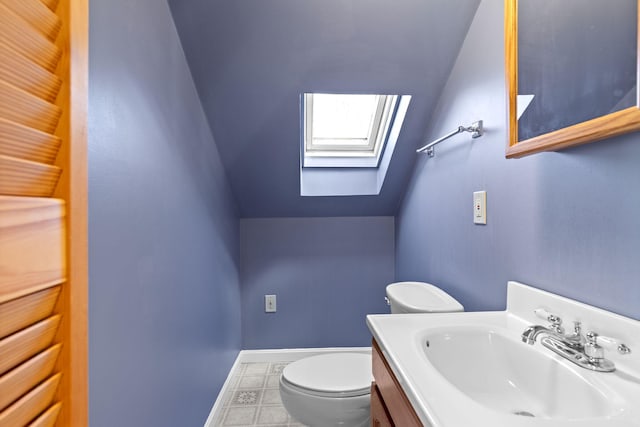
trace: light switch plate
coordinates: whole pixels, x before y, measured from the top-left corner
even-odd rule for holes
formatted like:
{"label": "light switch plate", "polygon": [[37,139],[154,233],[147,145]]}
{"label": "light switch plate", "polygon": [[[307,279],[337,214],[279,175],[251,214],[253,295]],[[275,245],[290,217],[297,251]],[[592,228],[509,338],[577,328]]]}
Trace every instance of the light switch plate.
{"label": "light switch plate", "polygon": [[277,308],[276,295],[265,295],[265,312],[270,313],[276,312]]}
{"label": "light switch plate", "polygon": [[486,224],[486,191],[478,191],[473,193],[473,198],[474,204],[473,208],[474,212],[473,215],[474,215],[473,219],[475,224]]}

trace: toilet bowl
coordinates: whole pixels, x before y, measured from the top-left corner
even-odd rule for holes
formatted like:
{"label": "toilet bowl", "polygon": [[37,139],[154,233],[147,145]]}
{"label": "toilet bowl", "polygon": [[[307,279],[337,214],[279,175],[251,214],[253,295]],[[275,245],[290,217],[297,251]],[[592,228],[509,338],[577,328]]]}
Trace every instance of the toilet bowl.
{"label": "toilet bowl", "polygon": [[[371,355],[367,353],[337,352],[304,358],[290,364],[285,367],[280,378],[280,394],[284,406],[293,418],[302,423],[311,427],[360,427],[368,426],[370,422],[370,388],[372,380],[371,365]],[[391,313],[419,313],[464,311],[463,306],[451,296],[435,286],[421,282],[399,282],[388,285],[386,289],[387,300],[391,308]]]}
{"label": "toilet bowl", "polygon": [[329,353],[305,358],[292,363],[285,367],[280,378],[280,394],[284,406],[294,419],[306,425],[313,427],[354,427],[367,426],[369,422],[371,374],[371,355],[367,353]]}

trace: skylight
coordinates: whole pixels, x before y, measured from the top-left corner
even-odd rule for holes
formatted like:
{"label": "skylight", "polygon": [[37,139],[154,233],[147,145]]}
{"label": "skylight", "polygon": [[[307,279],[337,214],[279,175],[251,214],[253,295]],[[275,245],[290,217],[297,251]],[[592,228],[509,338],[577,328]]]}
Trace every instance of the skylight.
{"label": "skylight", "polygon": [[370,95],[305,93],[302,100],[301,131],[300,192],[301,196],[335,196],[376,195],[380,193],[392,158],[411,99],[410,95]]}
{"label": "skylight", "polygon": [[346,95],[314,94],[312,101],[312,119],[310,145],[309,149],[317,148],[324,149],[343,149],[358,150],[363,149],[370,150],[373,145],[370,138],[373,124],[377,114],[380,101],[380,95]]}
{"label": "skylight", "polygon": [[304,93],[304,167],[376,167],[393,118],[398,96],[394,95]]}

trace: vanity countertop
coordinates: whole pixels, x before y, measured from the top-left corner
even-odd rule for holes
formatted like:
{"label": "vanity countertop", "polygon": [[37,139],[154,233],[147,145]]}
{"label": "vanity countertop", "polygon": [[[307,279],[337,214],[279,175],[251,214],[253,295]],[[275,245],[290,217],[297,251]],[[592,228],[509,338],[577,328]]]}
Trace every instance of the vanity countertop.
{"label": "vanity countertop", "polygon": [[[640,322],[514,282],[509,282],[507,310],[498,312],[479,312],[424,314],[369,315],[366,320],[369,328],[407,397],[424,425],[436,427],[469,426],[515,427],[520,426],[640,427]],[[530,325],[546,323],[533,315],[533,310],[541,307],[561,315],[568,323],[573,319],[582,319],[586,330],[594,329],[604,335],[615,336],[636,351],[624,356],[607,351],[605,356],[616,363],[618,369],[612,373],[593,372],[568,361],[541,346],[539,342],[530,347],[520,341],[520,335]],[[509,394],[489,396],[496,389],[482,389],[494,379],[486,376],[501,369],[501,364],[508,365],[517,377],[512,384],[515,393],[534,391],[531,401],[537,409],[500,407],[508,404]],[[485,373],[482,365],[475,366],[473,351],[486,352],[472,338],[468,349],[462,337],[480,337],[490,346],[502,340],[513,352],[507,351],[506,359],[497,361],[490,359]],[[442,366],[436,367],[427,355],[431,350],[428,341],[432,347],[446,345],[461,351],[451,351],[437,363],[453,366],[457,363],[467,363],[460,371],[471,369],[467,378],[451,378],[457,375],[455,371],[443,374]],[[523,386],[516,381],[529,381],[534,387],[529,384]],[[567,378],[574,388],[564,386]],[[540,391],[539,382],[547,388]],[[485,381],[473,379],[484,376]],[[561,408],[553,408],[557,402]]]}

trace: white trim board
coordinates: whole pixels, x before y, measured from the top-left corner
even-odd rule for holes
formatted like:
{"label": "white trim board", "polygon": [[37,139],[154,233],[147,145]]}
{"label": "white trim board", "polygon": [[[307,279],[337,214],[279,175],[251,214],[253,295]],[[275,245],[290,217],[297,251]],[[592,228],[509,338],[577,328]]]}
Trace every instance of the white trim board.
{"label": "white trim board", "polygon": [[221,396],[224,396],[229,386],[231,380],[232,374],[237,368],[240,363],[240,353],[236,358],[222,387],[217,397],[206,421],[205,422],[204,427],[214,427],[214,422],[216,418],[217,413],[222,405],[222,400]]}
{"label": "white trim board", "polygon": [[371,353],[371,347],[336,347],[332,348],[310,348],[288,349],[248,350],[241,350],[238,356],[239,363],[281,362],[292,362],[307,357],[328,353],[346,352]]}
{"label": "white trim board", "polygon": [[223,403],[223,396],[225,396],[233,375],[241,363],[281,362],[292,362],[303,358],[327,353],[348,352],[354,352],[371,354],[371,347],[336,347],[334,348],[312,348],[290,349],[245,350],[241,350],[238,355],[217,397],[206,421],[203,427],[214,427],[214,421]]}

